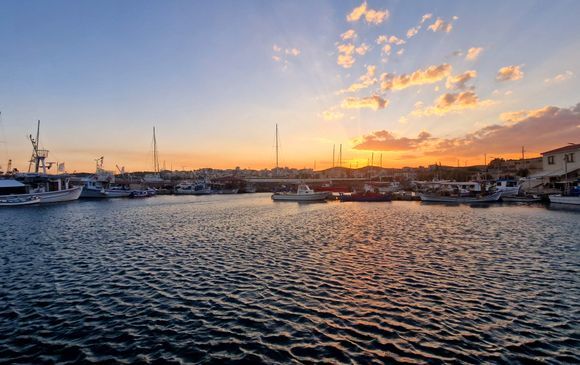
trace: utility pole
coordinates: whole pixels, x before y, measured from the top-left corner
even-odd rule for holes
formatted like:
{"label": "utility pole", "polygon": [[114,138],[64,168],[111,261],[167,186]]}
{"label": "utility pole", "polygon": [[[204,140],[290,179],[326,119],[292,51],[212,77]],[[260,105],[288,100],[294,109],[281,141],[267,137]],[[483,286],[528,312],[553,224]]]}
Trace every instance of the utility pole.
{"label": "utility pole", "polygon": [[374,166],[374,152],[372,152],[371,155],[371,166]]}
{"label": "utility pole", "polygon": [[382,168],[383,167],[382,158],[382,152],[380,155],[380,167]]}
{"label": "utility pole", "polygon": [[332,166],[334,169],[335,165],[335,144],[333,144],[333,148],[332,161]]}
{"label": "utility pole", "polygon": [[339,167],[342,167],[342,144],[340,144],[339,149]]}

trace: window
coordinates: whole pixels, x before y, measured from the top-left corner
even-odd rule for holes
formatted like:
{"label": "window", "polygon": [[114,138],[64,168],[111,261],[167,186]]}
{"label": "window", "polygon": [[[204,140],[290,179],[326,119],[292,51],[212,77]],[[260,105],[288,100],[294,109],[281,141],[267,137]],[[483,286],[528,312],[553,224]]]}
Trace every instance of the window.
{"label": "window", "polygon": [[548,164],[553,165],[554,163],[554,156],[548,156]]}
{"label": "window", "polygon": [[565,159],[567,163],[573,163],[574,161],[574,153],[570,153],[565,155]]}

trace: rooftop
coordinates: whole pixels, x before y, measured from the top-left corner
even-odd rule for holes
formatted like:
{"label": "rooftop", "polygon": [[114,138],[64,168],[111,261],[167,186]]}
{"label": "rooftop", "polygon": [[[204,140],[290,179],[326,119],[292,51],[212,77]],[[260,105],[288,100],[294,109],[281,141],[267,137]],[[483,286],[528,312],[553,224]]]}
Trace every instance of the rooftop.
{"label": "rooftop", "polygon": [[541,153],[543,155],[557,153],[575,150],[580,149],[580,144],[569,144],[569,145],[552,150]]}

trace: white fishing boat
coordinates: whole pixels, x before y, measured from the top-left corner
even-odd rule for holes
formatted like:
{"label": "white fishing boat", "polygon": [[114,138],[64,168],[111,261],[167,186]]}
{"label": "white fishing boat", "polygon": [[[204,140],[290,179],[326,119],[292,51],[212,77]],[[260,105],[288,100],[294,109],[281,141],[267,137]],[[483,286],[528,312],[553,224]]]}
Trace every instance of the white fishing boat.
{"label": "white fishing boat", "polygon": [[556,194],[558,195],[549,195],[549,199],[551,203],[563,204],[580,205],[580,196],[571,196],[573,195],[568,196],[560,194]]}
{"label": "white fishing boat", "polygon": [[175,190],[175,194],[180,195],[206,195],[211,194],[211,186],[210,186],[204,182],[194,182],[196,183],[188,182],[182,182],[177,186]]}
{"label": "white fishing boat", "polygon": [[115,185],[115,177],[113,172],[105,170],[103,167],[104,157],[101,156],[100,158],[96,159],[96,170],[95,174],[87,178],[80,179],[83,189],[80,198],[96,199],[111,198],[129,197],[133,191],[127,187],[119,186]]}
{"label": "white fishing boat", "polygon": [[502,198],[514,196],[518,195],[523,185],[523,181],[519,182],[513,179],[496,179],[495,191],[502,191]]}
{"label": "white fishing boat", "polygon": [[0,200],[0,207],[7,207],[20,206],[31,205],[40,203],[40,198],[36,196],[25,197],[17,196],[15,197],[9,197],[1,199]]}
{"label": "white fishing boat", "polygon": [[316,192],[304,184],[300,184],[297,189],[297,193],[290,192],[274,193],[271,198],[276,201],[295,201],[299,202],[310,201],[322,201],[326,200],[328,196],[328,192]]}
{"label": "white fishing boat", "polygon": [[[18,197],[27,200],[31,200],[35,197],[39,198],[39,203],[49,203],[70,201],[77,200],[80,196],[82,189],[80,186],[74,187],[70,185],[70,178],[67,174],[52,175],[48,175],[47,170],[54,164],[49,162],[47,167],[46,157],[47,159],[49,150],[40,149],[39,144],[40,121],[38,121],[36,139],[30,135],[29,138],[33,147],[33,151],[29,166],[29,173],[15,174],[13,178],[23,186],[17,187],[20,191],[8,193],[0,191],[0,200],[10,199]],[[11,185],[17,185],[13,181]],[[34,166],[34,172],[31,171]]]}

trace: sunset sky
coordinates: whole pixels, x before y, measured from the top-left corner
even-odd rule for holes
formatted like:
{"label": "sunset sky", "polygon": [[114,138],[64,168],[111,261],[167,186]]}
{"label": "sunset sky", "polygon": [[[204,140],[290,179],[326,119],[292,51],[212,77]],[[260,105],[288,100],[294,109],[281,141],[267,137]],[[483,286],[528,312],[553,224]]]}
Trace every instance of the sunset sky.
{"label": "sunset sky", "polygon": [[156,126],[161,164],[175,169],[209,167],[265,168],[274,166],[274,124],[280,125],[280,161],[283,166],[327,168],[331,166],[333,144],[342,144],[344,165],[363,166],[374,150],[376,162],[382,152],[384,167],[418,166],[439,162],[450,165],[483,164],[483,156],[519,157],[522,144],[530,157],[580,139],[580,1],[373,1],[4,1],[0,3],[0,163],[4,168],[9,157],[20,170],[25,169],[31,150],[27,135],[36,131],[36,120],[41,119],[41,145],[50,150],[50,161],[65,161],[69,171],[92,171],[96,157],[105,156],[105,167],[125,166],[129,171],[152,169],[152,126]]}

